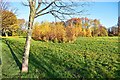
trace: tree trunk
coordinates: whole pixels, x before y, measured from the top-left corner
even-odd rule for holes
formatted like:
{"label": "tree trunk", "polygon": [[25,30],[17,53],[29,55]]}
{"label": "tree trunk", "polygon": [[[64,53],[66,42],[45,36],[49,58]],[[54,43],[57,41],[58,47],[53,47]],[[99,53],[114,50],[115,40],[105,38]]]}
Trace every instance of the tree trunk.
{"label": "tree trunk", "polygon": [[6,38],[7,36],[8,38],[8,33],[7,32],[3,27],[2,32]]}
{"label": "tree trunk", "polygon": [[29,56],[30,46],[32,33],[32,28],[34,20],[35,15],[34,17],[35,13],[35,11],[30,9],[30,13],[28,27],[28,31],[25,45],[23,57],[22,66],[22,72],[28,72],[28,68]]}
{"label": "tree trunk", "polygon": [[28,34],[28,35],[26,39],[25,48],[23,57],[22,68],[22,72],[28,72],[28,61],[30,48],[31,37],[31,33],[32,33],[29,29]]}
{"label": "tree trunk", "polygon": [[5,31],[5,36],[8,37],[7,31],[6,33]]}

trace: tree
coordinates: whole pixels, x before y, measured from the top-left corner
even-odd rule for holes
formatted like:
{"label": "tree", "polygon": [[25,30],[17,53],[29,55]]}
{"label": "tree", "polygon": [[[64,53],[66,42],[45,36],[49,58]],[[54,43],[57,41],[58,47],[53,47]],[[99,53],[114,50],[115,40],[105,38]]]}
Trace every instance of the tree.
{"label": "tree", "polygon": [[92,27],[91,28],[92,32],[92,36],[108,36],[107,30],[104,26],[100,26],[96,28],[94,27],[96,26]]}
{"label": "tree", "polygon": [[25,24],[25,20],[23,19],[18,19],[18,24],[22,29]]}
{"label": "tree", "polygon": [[[17,19],[15,14],[17,10],[16,8],[11,7],[9,1],[7,0],[0,0],[0,15],[1,13],[0,17],[1,21],[0,19],[1,26],[2,26],[0,30],[2,31],[2,34],[7,36],[8,34],[6,33],[11,33],[15,31],[18,26],[17,24],[17,20],[15,19]],[[12,21],[12,19],[13,19],[13,20]],[[13,29],[12,30],[12,28],[13,28]]]}
{"label": "tree", "polygon": [[[120,37],[120,15],[118,18],[118,34]],[[119,3],[120,3],[120,2],[119,1]]]}
{"label": "tree", "polygon": [[98,36],[100,30],[99,29],[101,28],[99,28],[101,25],[99,20],[95,19],[91,21],[90,20],[90,24],[92,24],[91,30],[92,34],[92,36]]}
{"label": "tree", "polygon": [[5,10],[9,11],[15,14],[16,14],[17,10],[17,9],[10,6],[9,0],[0,0],[0,11]]}
{"label": "tree", "polygon": [[23,38],[26,34],[27,29],[26,28],[26,21],[23,19],[18,19],[18,21],[19,29],[16,31],[18,36],[23,36]]}
{"label": "tree", "polygon": [[[66,16],[69,16],[77,14],[82,14],[80,13],[84,11],[83,10],[77,11],[79,10],[75,8],[78,6],[82,6],[81,7],[85,6],[82,4],[87,4],[85,3],[77,5],[77,3],[75,3],[71,0],[70,0],[69,4],[68,2],[64,2],[63,0],[53,0],[49,1],[45,0],[28,0],[28,4],[29,5],[25,4],[24,5],[29,7],[30,8],[29,21],[28,26],[28,30],[26,40],[24,52],[23,56],[22,67],[22,72],[28,72],[28,62],[30,47],[32,32],[33,27],[34,19],[38,17],[46,14],[50,14],[59,19],[62,20],[66,18]],[[45,7],[43,8],[40,6],[44,5]]]}
{"label": "tree", "polygon": [[108,34],[107,30],[104,26],[100,26],[99,32],[98,36],[108,36]]}
{"label": "tree", "polygon": [[0,0],[0,9],[3,10],[8,10],[10,5],[8,4],[10,3],[5,0],[3,1],[4,0]]}
{"label": "tree", "polygon": [[2,30],[2,33],[5,34],[6,37],[9,35],[6,33],[11,32],[12,32],[16,30],[17,28],[18,30],[17,19],[17,18],[15,14],[11,12],[6,10],[2,10],[2,16],[1,14],[2,24],[2,28],[1,26]]}

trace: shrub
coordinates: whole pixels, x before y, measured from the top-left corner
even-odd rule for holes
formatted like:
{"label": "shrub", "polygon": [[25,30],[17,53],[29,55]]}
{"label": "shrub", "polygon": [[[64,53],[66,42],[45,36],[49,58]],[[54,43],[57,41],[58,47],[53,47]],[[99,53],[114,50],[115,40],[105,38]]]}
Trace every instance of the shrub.
{"label": "shrub", "polygon": [[48,34],[49,38],[50,41],[54,41],[56,37],[56,33],[55,24],[54,26],[52,25],[49,27],[51,28]]}
{"label": "shrub", "polygon": [[86,29],[86,37],[91,37],[92,35],[91,34],[91,30],[90,29]]}
{"label": "shrub", "polygon": [[55,23],[55,28],[56,34],[55,32],[57,40],[60,42],[65,42],[66,40],[66,33],[65,28],[62,23],[57,23],[56,25]]}
{"label": "shrub", "polygon": [[76,38],[74,28],[70,26],[69,26],[67,27],[66,28],[66,36],[67,42],[70,42],[75,40]]}
{"label": "shrub", "polygon": [[103,36],[108,36],[108,32],[107,31],[103,26],[100,31],[100,34],[98,35]]}
{"label": "shrub", "polygon": [[86,37],[86,29],[83,29],[83,37]]}
{"label": "shrub", "polygon": [[106,31],[105,27],[99,27],[101,28],[95,27],[96,26],[90,28],[88,27],[84,27],[83,29],[81,24],[76,24],[69,26],[64,27],[66,26],[62,23],[60,22],[55,23],[43,22],[44,23],[39,24],[41,23],[35,23],[32,36],[34,38],[32,39],[46,41],[61,42],[71,42],[75,41],[77,37],[81,36],[85,37],[98,36],[107,36],[107,29]]}
{"label": "shrub", "polygon": [[48,41],[51,40],[49,41],[60,42],[65,42],[66,38],[65,40],[66,34],[66,32],[64,27],[63,24],[59,23],[55,24],[50,24],[49,22],[45,22],[39,25],[37,24],[34,25],[33,34],[33,39],[38,40]]}
{"label": "shrub", "polygon": [[36,40],[41,40],[40,34],[41,36],[40,28],[40,24],[39,23],[35,23],[32,35],[32,38]]}

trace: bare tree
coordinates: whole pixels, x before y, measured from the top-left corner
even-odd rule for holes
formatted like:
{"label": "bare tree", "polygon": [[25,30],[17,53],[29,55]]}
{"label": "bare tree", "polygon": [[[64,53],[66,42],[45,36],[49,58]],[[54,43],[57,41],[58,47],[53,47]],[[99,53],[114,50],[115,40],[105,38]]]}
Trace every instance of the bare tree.
{"label": "bare tree", "polygon": [[9,2],[8,2],[4,0],[5,1],[1,0],[0,1],[0,6],[1,10],[8,10],[9,6]]}
{"label": "bare tree", "polygon": [[69,2],[65,2],[62,0],[47,0],[49,1],[45,0],[28,0],[28,4],[29,5],[25,4],[24,5],[29,7],[30,11],[29,17],[28,30],[26,40],[24,51],[22,65],[22,72],[28,72],[28,65],[29,57],[30,45],[31,41],[32,31],[34,20],[36,18],[40,16],[42,16],[46,14],[50,14],[55,17],[61,20],[63,20],[67,18],[67,17],[71,17],[73,15],[79,15],[85,10],[79,9],[81,10],[77,9],[77,6],[79,6],[83,7],[87,4],[85,3],[77,4],[77,2],[72,2],[75,0],[66,0]]}
{"label": "bare tree", "polygon": [[0,11],[4,10],[5,11],[6,10],[14,13],[15,14],[16,14],[18,9],[16,8],[11,7],[9,1],[7,0],[0,0]]}

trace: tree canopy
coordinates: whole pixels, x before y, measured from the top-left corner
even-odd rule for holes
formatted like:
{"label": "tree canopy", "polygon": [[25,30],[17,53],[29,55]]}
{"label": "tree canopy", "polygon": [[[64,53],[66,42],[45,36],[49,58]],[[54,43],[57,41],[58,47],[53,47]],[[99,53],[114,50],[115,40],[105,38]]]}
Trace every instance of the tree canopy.
{"label": "tree canopy", "polygon": [[11,32],[17,29],[18,27],[17,22],[17,18],[15,14],[11,12],[6,10],[2,10],[1,13],[2,13],[1,17],[2,21],[2,33],[6,35],[7,37],[7,33],[10,32]]}

